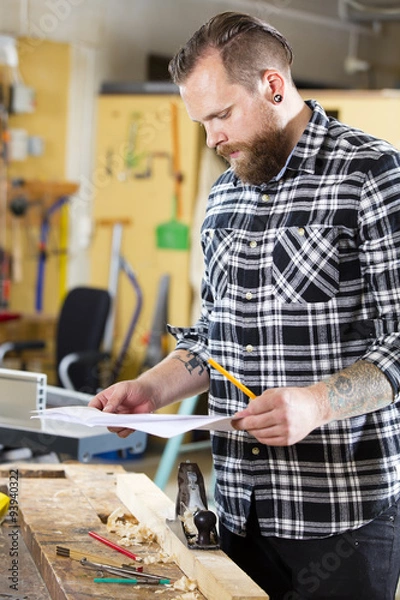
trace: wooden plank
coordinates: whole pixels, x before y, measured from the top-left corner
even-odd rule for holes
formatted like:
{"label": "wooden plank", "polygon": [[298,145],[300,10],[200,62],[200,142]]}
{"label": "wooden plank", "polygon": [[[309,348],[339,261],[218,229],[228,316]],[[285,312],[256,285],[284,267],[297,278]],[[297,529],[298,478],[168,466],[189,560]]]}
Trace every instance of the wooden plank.
{"label": "wooden plank", "polygon": [[233,562],[221,551],[191,550],[173,533],[166,523],[166,519],[174,518],[175,504],[148,478],[142,474],[130,473],[117,476],[117,494],[120,499],[139,521],[145,523],[157,535],[157,541],[164,551],[175,557],[179,566],[188,577],[196,580],[200,590],[208,600],[265,600],[270,597]]}
{"label": "wooden plank", "polygon": [[[104,522],[106,517],[117,508],[125,508],[116,495],[116,474],[125,472],[121,466],[70,464],[64,463],[60,465],[8,465],[0,470],[0,486],[10,477],[10,473],[18,472],[18,487],[17,492],[19,511],[16,525],[22,535],[18,534],[20,545],[26,544],[32,573],[28,569],[25,555],[20,557],[25,569],[21,573],[18,599],[27,596],[31,600],[69,600],[97,598],[111,600],[150,600],[157,591],[161,591],[163,599],[171,600],[177,596],[176,590],[164,588],[156,591],[155,586],[101,585],[92,582],[96,572],[85,570],[77,561],[56,555],[56,546],[60,545],[71,549],[102,556],[105,562],[113,560],[129,563],[129,559],[91,538],[87,531],[93,530],[118,543],[118,537],[108,531]],[[174,581],[182,577],[182,572],[175,563],[146,566],[146,571],[164,575]],[[137,545],[130,548],[136,554],[147,555],[160,549],[155,543],[148,543],[145,547]],[[9,559],[0,547],[1,564],[8,564]],[[45,590],[42,595],[33,596],[31,591],[36,588]],[[9,591],[2,586],[0,595]]]}

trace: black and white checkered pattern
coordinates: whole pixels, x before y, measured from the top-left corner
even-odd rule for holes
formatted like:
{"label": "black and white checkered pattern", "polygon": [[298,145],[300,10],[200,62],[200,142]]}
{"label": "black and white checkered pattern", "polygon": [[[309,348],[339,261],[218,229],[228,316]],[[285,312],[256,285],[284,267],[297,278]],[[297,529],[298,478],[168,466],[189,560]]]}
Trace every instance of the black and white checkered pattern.
{"label": "black and white checkered pattern", "polygon": [[[392,146],[329,118],[315,101],[308,102],[314,113],[284,172],[260,188],[244,184],[228,169],[213,186],[202,231],[202,242],[205,258],[202,314],[197,324],[190,328],[170,328],[178,339],[178,348],[188,348],[206,359],[211,356],[257,394],[270,387],[311,385],[362,358],[376,364],[388,377],[398,398],[400,385],[400,154]],[[217,504],[221,521],[235,533],[244,533],[251,495],[255,495],[262,534],[290,538],[323,537],[357,527],[373,518],[400,496],[400,419],[398,402],[388,407],[359,417],[334,422],[313,431],[304,441],[288,448],[265,447],[245,432],[213,434],[213,448],[217,478]],[[210,372],[210,413],[230,415],[244,407],[249,400],[216,371]]]}

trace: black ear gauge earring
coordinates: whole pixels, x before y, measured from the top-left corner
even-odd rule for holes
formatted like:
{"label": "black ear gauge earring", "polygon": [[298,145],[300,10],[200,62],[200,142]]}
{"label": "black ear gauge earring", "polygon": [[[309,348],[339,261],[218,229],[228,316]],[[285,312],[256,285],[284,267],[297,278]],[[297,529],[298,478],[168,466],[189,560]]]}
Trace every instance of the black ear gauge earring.
{"label": "black ear gauge earring", "polygon": [[276,94],[274,97],[274,101],[277,103],[278,103],[282,102],[283,98],[280,94]]}

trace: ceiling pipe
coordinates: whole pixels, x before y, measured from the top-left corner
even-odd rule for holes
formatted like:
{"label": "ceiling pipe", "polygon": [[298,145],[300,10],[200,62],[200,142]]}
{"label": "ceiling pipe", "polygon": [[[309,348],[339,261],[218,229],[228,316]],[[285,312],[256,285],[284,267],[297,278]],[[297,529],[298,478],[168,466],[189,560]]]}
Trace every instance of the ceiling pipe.
{"label": "ceiling pipe", "polygon": [[400,20],[400,7],[392,5],[380,5],[364,4],[356,0],[339,0],[338,8],[340,17],[345,21],[357,22],[361,21],[366,22],[378,22],[386,20]]}
{"label": "ceiling pipe", "polygon": [[[219,0],[220,3],[229,5],[229,10],[236,6],[243,11],[243,5],[252,5],[254,11],[265,19],[272,15],[282,16],[286,18],[307,23],[347,32],[355,31],[361,34],[375,37],[379,32],[373,27],[366,25],[361,25],[337,18],[317,14],[306,11],[289,8],[287,0],[281,0],[274,3],[256,0]],[[203,4],[205,0],[198,0]]]}
{"label": "ceiling pipe", "polygon": [[357,33],[350,33],[348,54],[344,62],[344,68],[347,74],[352,75],[359,73],[365,72],[369,71],[371,66],[369,62],[363,60],[358,57],[358,39],[359,37]]}

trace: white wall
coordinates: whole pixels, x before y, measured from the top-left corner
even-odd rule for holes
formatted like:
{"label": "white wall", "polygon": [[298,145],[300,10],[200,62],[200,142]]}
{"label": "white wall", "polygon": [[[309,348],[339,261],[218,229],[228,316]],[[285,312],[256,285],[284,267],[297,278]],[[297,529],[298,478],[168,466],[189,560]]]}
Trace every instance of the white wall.
{"label": "white wall", "polygon": [[331,0],[0,0],[0,32],[54,39],[96,48],[99,53],[99,79],[112,81],[144,80],[145,76],[145,63],[148,52],[172,55],[197,27],[212,15],[225,10],[236,10],[253,13],[269,21],[286,35],[292,43],[295,53],[294,74],[297,79],[306,79],[326,86],[345,87],[367,87],[368,81],[365,75],[348,76],[344,70],[344,60],[348,52],[351,31],[359,33],[357,44],[361,58],[369,61],[374,66],[376,87],[393,87],[400,83],[400,46],[398,42],[400,22],[383,22],[381,32],[373,35],[371,24],[356,25],[339,19],[338,2]]}

